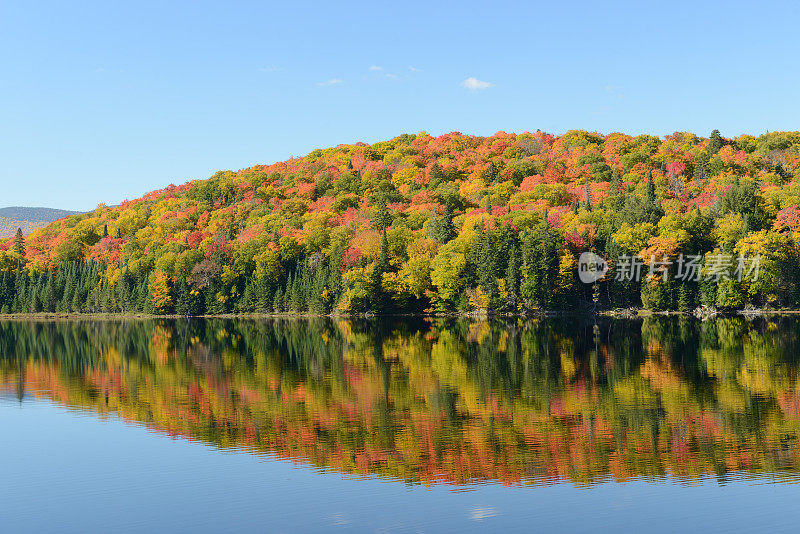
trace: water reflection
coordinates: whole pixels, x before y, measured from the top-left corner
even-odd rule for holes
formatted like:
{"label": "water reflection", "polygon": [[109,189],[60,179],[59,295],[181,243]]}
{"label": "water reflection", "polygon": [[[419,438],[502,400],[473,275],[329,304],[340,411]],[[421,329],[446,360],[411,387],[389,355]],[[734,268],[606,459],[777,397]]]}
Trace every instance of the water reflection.
{"label": "water reflection", "polygon": [[800,320],[786,317],[771,320],[732,318],[701,322],[684,318],[649,318],[642,321],[604,320],[597,324],[568,321],[473,322],[458,320],[371,322],[318,320],[232,321],[228,320],[57,322],[0,322],[0,395],[7,396],[41,395],[70,407],[119,416],[173,436],[290,459],[352,475],[379,475],[408,482],[469,484],[492,481],[514,484],[569,482],[588,485],[608,480],[667,478],[689,484],[710,476],[722,482],[741,477],[765,477],[771,480],[792,480],[800,465],[797,441],[800,424],[798,356]]}

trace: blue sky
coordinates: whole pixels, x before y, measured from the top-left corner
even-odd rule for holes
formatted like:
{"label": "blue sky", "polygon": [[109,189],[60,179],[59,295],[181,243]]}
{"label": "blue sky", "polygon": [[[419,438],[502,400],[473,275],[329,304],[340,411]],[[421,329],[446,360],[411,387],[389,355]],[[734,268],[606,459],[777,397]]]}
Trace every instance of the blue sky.
{"label": "blue sky", "polygon": [[789,2],[626,3],[609,1],[568,3],[302,2],[11,2],[0,2],[0,204],[90,209],[101,202],[112,204],[167,185],[210,176],[217,169],[236,169],[305,154],[315,148],[359,141],[372,142],[422,130],[435,134],[457,131],[479,135],[540,129],[558,134],[572,128],[662,135],[684,129],[706,135],[716,127],[726,136],[800,128],[797,21],[800,8]]}

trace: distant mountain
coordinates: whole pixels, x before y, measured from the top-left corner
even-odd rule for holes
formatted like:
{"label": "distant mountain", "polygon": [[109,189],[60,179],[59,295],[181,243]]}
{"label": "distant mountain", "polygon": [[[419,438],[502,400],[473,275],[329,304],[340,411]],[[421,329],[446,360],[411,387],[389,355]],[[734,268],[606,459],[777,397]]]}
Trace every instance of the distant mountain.
{"label": "distant mountain", "polygon": [[38,228],[44,227],[57,220],[80,212],[74,211],[37,207],[22,207],[16,206],[10,207],[0,208],[0,238],[9,237],[14,235],[19,227],[26,235]]}

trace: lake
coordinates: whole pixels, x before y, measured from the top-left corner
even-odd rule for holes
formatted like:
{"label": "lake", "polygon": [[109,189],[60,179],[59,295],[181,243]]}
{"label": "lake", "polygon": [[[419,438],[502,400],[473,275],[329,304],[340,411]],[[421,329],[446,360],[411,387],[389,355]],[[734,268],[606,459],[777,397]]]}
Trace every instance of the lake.
{"label": "lake", "polygon": [[558,532],[797,530],[800,519],[800,320],[788,317],[700,320],[690,318],[515,320],[424,319],[360,321],[322,319],[37,321],[0,321],[0,527],[4,532],[218,531],[313,532],[317,531],[416,532],[504,530]]}

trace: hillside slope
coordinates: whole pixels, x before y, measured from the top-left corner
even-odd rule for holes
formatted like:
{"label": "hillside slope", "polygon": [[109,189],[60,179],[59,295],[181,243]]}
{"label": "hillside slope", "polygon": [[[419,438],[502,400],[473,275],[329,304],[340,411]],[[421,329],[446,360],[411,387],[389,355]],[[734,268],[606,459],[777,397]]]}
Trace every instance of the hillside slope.
{"label": "hillside slope", "polygon": [[[714,131],[708,139],[681,132],[663,138],[571,131],[558,137],[541,132],[477,137],[453,133],[435,137],[422,133],[368,145],[361,143],[316,150],[302,158],[240,170],[219,172],[209,179],[166,188],[117,206],[68,217],[32,233],[26,244],[27,273],[6,278],[25,277],[27,282],[6,290],[6,309],[139,310],[166,313],[219,313],[257,311],[521,311],[645,305],[651,309],[690,309],[701,304],[731,310],[748,306],[800,306],[800,208],[800,132],[786,132],[726,139]],[[578,277],[578,258],[589,250],[611,261],[611,273],[595,284],[583,284]],[[10,241],[0,242],[0,268],[13,274],[19,262]],[[707,266],[688,280],[677,283],[687,255],[699,257]],[[632,259],[640,264],[641,280],[619,275],[618,269]],[[738,254],[749,258],[748,273],[756,279],[743,279]],[[60,265],[54,277],[38,275]],[[754,274],[752,257],[761,261]]]}
{"label": "hillside slope", "polygon": [[35,207],[6,207],[0,209],[0,238],[6,238],[15,235],[18,228],[22,228],[23,234],[28,235],[35,229],[45,227],[50,223],[64,217],[78,213],[79,212],[58,209]]}

